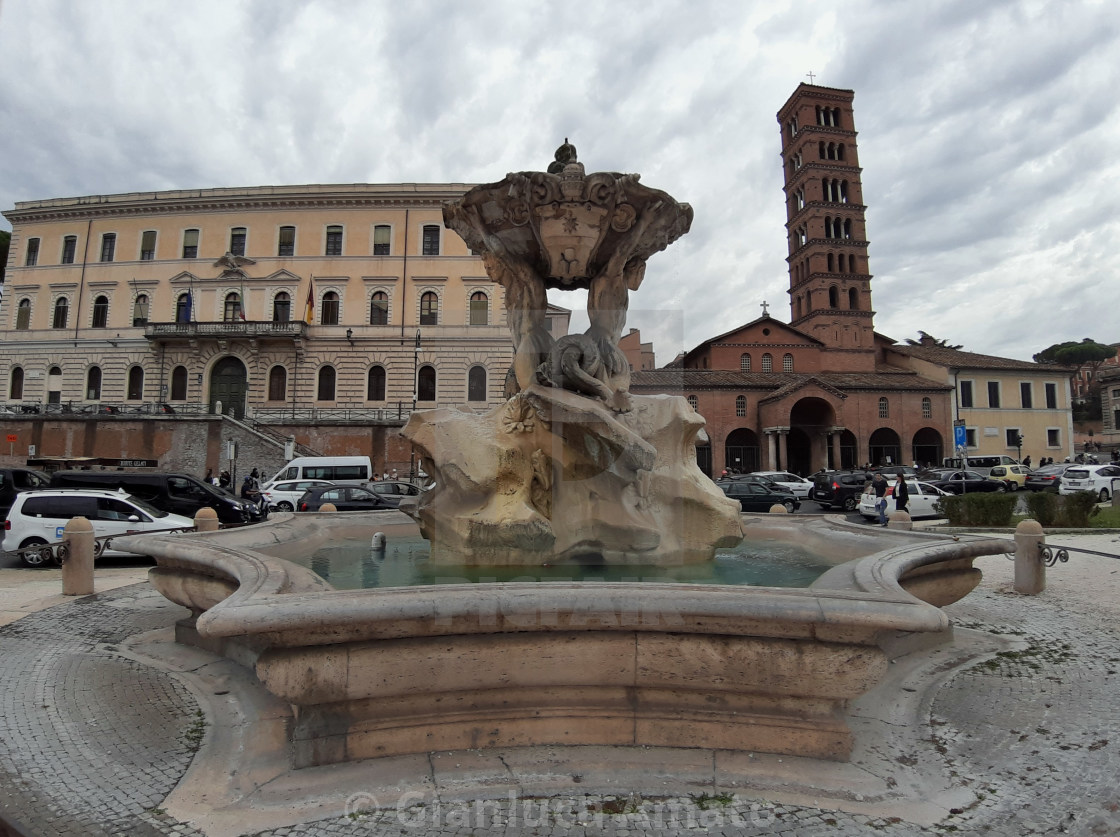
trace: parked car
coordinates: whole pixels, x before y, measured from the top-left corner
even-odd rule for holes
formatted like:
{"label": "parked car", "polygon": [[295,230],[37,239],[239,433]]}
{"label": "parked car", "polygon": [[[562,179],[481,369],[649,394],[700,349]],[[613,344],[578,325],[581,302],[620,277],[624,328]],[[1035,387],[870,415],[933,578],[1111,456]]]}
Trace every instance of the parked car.
{"label": "parked car", "polygon": [[1112,495],[1112,478],[1120,478],[1120,466],[1112,464],[1103,465],[1075,465],[1067,469],[1061,476],[1058,492],[1063,495],[1070,494],[1080,491],[1090,491],[1096,494],[1101,502],[1109,500]]}
{"label": "parked car", "polygon": [[27,490],[47,487],[51,484],[49,475],[35,470],[23,468],[0,468],[0,518],[4,518],[13,504],[17,494]]}
{"label": "parked car", "polygon": [[248,523],[260,518],[253,503],[244,501],[215,486],[204,483],[191,475],[159,472],[72,470],[56,471],[51,477],[51,487],[79,487],[112,490],[121,489],[159,509],[192,518],[202,508],[209,507],[214,509],[220,522],[228,524]]}
{"label": "parked car", "polygon": [[[120,491],[73,488],[48,488],[28,491],[17,495],[4,525],[3,549],[7,552],[62,541],[65,526],[73,517],[84,516],[92,523],[95,536],[123,535],[156,530],[193,528],[194,522],[189,518],[159,510],[137,498]],[[20,555],[22,563],[29,567],[42,566],[50,557],[44,552],[31,551]],[[118,555],[130,554],[109,546],[95,554]]]}
{"label": "parked car", "polygon": [[872,474],[862,469],[852,470],[824,471],[813,475],[813,487],[810,497],[823,508],[827,509],[838,506],[848,511],[856,511],[865,486],[871,480]]}
{"label": "parked car", "polygon": [[260,490],[270,510],[289,511],[294,511],[298,502],[305,493],[312,488],[330,486],[335,484],[325,480],[289,480],[266,484]]}
{"label": "parked car", "polygon": [[1034,470],[1028,475],[1024,488],[1031,491],[1048,490],[1057,492],[1062,474],[1072,465],[1066,463],[1051,464]]}
{"label": "parked car", "polygon": [[[949,494],[928,482],[907,478],[907,486],[909,494],[908,511],[912,518],[944,516],[935,507],[937,500]],[[868,489],[860,497],[858,512],[864,517],[877,520],[876,497],[873,490]],[[886,491],[887,506],[886,511],[887,515],[897,510],[894,492],[895,485],[891,485]]]}
{"label": "parked car", "polygon": [[918,475],[921,480],[929,483],[942,490],[953,494],[987,492],[1000,492],[1007,491],[1007,486],[1003,481],[987,478],[977,472],[969,470],[935,469]]}
{"label": "parked car", "polygon": [[754,472],[753,476],[764,477],[789,490],[800,499],[807,499],[813,487],[813,483],[809,480],[796,474],[786,471],[761,471]]}
{"label": "parked car", "polygon": [[1004,481],[1008,489],[1012,491],[1016,491],[1024,487],[1028,477],[1031,473],[1029,468],[1022,465],[1014,464],[1012,465],[998,465],[992,467],[989,474],[989,478],[996,479]]}
{"label": "parked car", "polygon": [[748,480],[720,480],[715,483],[729,497],[738,501],[743,512],[768,512],[773,505],[783,505],[790,514],[800,508],[800,501],[792,492],[777,485],[768,486],[760,481]]}
{"label": "parked car", "polygon": [[318,511],[325,503],[333,503],[338,511],[393,509],[397,508],[397,504],[383,496],[376,494],[363,487],[328,485],[313,488],[305,492],[298,502],[296,509],[300,512]]}
{"label": "parked car", "polygon": [[406,497],[413,496],[418,496],[426,490],[407,481],[378,481],[366,486],[369,490],[383,499],[394,507],[399,507],[401,500]]}

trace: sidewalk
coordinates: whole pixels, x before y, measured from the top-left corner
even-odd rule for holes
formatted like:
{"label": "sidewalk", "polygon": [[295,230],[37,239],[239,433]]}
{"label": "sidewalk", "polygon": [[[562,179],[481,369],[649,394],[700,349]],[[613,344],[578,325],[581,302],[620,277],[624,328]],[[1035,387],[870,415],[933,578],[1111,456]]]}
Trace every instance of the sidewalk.
{"label": "sidewalk", "polygon": [[[470,751],[304,771],[281,780],[265,781],[258,762],[227,768],[237,725],[261,714],[231,664],[208,662],[193,648],[159,666],[146,651],[169,644],[170,627],[184,612],[141,583],[147,568],[98,570],[97,596],[62,600],[57,571],[0,570],[0,607],[19,620],[0,628],[0,817],[22,823],[33,835],[256,835],[260,837],[326,837],[330,835],[437,835],[447,837],[499,833],[509,837],[664,834],[783,835],[1058,834],[1120,834],[1120,717],[1116,711],[1120,672],[1120,559],[1076,553],[1048,572],[1048,589],[1036,598],[1012,593],[1012,562],[1000,555],[977,559],[986,577],[977,590],[947,610],[957,627],[956,646],[990,649],[962,665],[938,648],[922,667],[902,658],[892,672],[894,694],[861,701],[852,711],[863,743],[845,765],[753,754],[734,782],[714,768],[720,755],[698,750],[648,751],[618,749]],[[1049,543],[1120,555],[1120,533],[1051,536]],[[909,802],[890,802],[880,791],[894,784],[913,787]],[[846,795],[827,792],[828,777],[847,776],[853,790]],[[220,795],[238,787],[256,801],[238,808]]]}

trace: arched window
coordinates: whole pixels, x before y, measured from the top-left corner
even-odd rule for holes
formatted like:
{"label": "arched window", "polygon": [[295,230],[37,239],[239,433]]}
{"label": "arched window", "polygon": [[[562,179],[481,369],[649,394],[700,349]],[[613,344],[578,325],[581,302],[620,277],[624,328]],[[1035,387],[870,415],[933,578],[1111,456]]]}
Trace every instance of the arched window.
{"label": "arched window", "polygon": [[287,372],[285,367],[281,365],[276,365],[271,368],[269,372],[268,385],[268,401],[284,401],[286,398],[286,388]]}
{"label": "arched window", "polygon": [[142,367],[138,366],[132,366],[128,372],[126,395],[126,399],[132,401],[138,401],[143,399],[144,381],[144,371]]}
{"label": "arched window", "polygon": [[67,327],[69,303],[67,297],[60,297],[55,304],[53,320],[53,328],[58,329],[63,329]]}
{"label": "arched window", "polygon": [[100,295],[95,298],[93,305],[91,326],[94,328],[105,328],[107,325],[107,319],[109,304],[108,296]]}
{"label": "arched window", "polygon": [[469,311],[469,325],[488,325],[488,298],[486,293],[481,291],[476,291],[470,296]]}
{"label": "arched window", "polygon": [[438,297],[435,292],[429,291],[423,294],[421,298],[420,317],[420,326],[438,325]]}
{"label": "arched window", "polygon": [[28,330],[30,326],[31,302],[29,298],[25,298],[20,300],[17,307],[16,326],[16,330]]}
{"label": "arched window", "polygon": [[858,310],[859,307],[858,302],[858,294],[856,288],[849,288],[848,293],[848,302],[850,310]]}
{"label": "arched window", "polygon": [[273,312],[272,321],[278,323],[286,323],[290,321],[291,315],[291,300],[290,296],[287,292],[281,291],[275,295],[273,303]]}
{"label": "arched window", "polygon": [[746,398],[743,394],[736,397],[735,406],[735,411],[736,417],[746,417]]}
{"label": "arched window", "polygon": [[17,366],[11,369],[10,375],[9,400],[20,400],[23,398],[24,378],[24,372],[21,367]]}
{"label": "arched window", "polygon": [[885,397],[880,397],[878,404],[878,414],[880,419],[889,418],[889,400]]}
{"label": "arched window", "polygon": [[370,368],[367,377],[367,400],[372,401],[384,401],[386,394],[386,371],[384,367],[375,365]]}
{"label": "arched window", "polygon": [[431,402],[436,400],[436,371],[434,367],[429,365],[425,365],[420,368],[418,372],[417,387],[417,400]]}
{"label": "arched window", "polygon": [[187,397],[187,389],[188,377],[187,370],[183,365],[178,365],[173,369],[171,377],[170,399],[176,401],[184,401]]}
{"label": "arched window", "polygon": [[838,308],[838,288],[835,286],[830,286],[829,291],[829,306],[832,308]]}
{"label": "arched window", "polygon": [[846,239],[852,239],[852,234],[851,219],[845,219],[843,223],[843,230],[842,237]]}
{"label": "arched window", "polygon": [[378,291],[372,295],[370,305],[370,317],[369,321],[370,325],[388,325],[388,297],[386,293],[382,291]]}
{"label": "arched window", "polygon": [[837,147],[836,159],[843,161],[845,158],[845,145],[841,142]]}
{"label": "arched window", "polygon": [[333,366],[328,365],[321,368],[318,375],[317,396],[317,401],[333,401],[335,398],[336,380],[336,371]]}
{"label": "arched window", "polygon": [[772,356],[768,353],[764,353],[762,356],[762,367],[761,365],[762,372],[767,373],[772,372]]}
{"label": "arched window", "polygon": [[49,404],[57,404],[61,402],[62,379],[62,369],[58,366],[51,366],[48,371],[47,384],[47,400]]}
{"label": "arched window", "polygon": [[834,255],[831,253],[827,253],[827,272],[834,272]]}
{"label": "arched window", "polygon": [[922,402],[922,417],[925,419],[932,419],[932,400],[928,397],[923,397]]}
{"label": "arched window", "polygon": [[751,355],[748,353],[743,353],[740,358],[740,371],[749,372],[751,371]]}
{"label": "arched window", "polygon": [[697,396],[693,395],[687,396],[687,400],[690,406],[694,410],[698,410],[698,400]]}
{"label": "arched window", "polygon": [[102,377],[102,373],[99,367],[93,366],[88,370],[87,377],[86,396],[87,400],[99,400],[101,396]]}
{"label": "arched window", "polygon": [[245,319],[243,317],[241,298],[239,292],[231,292],[226,295],[224,303],[223,320],[229,322]]}
{"label": "arched window", "polygon": [[468,373],[468,401],[478,402],[482,402],[486,401],[486,395],[487,379],[485,367],[475,365],[471,367]]}
{"label": "arched window", "polygon": [[794,371],[794,359],[791,353],[787,353],[783,355],[782,367],[782,371],[788,373]]}
{"label": "arched window", "polygon": [[134,301],[133,316],[133,327],[141,327],[146,325],[148,321],[149,311],[149,298],[143,294],[139,294]]}
{"label": "arched window", "polygon": [[176,301],[175,318],[175,323],[189,323],[191,319],[192,300],[190,292],[184,292],[178,296]]}
{"label": "arched window", "polygon": [[323,296],[321,310],[321,325],[338,325],[340,314],[340,303],[338,294],[333,291],[328,291]]}

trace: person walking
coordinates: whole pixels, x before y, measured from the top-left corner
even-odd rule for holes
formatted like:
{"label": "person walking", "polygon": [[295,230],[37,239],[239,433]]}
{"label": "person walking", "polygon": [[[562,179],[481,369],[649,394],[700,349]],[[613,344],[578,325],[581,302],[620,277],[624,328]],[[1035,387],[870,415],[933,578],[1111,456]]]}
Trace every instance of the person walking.
{"label": "person walking", "polygon": [[897,511],[904,511],[909,512],[908,506],[909,492],[904,476],[900,474],[899,478],[894,489],[895,507]]}
{"label": "person walking", "polygon": [[881,526],[887,526],[886,505],[886,492],[888,484],[882,473],[876,473],[872,480],[872,488],[876,497],[876,509],[877,509]]}

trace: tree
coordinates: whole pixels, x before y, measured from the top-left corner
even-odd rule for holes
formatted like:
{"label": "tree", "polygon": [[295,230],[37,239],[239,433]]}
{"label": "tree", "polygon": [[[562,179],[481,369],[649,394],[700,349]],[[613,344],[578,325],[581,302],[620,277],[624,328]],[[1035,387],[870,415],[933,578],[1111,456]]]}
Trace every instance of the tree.
{"label": "tree", "polygon": [[963,346],[950,344],[944,339],[939,339],[919,329],[919,339],[915,340],[907,338],[906,343],[913,346],[932,347],[939,347],[959,350]]}
{"label": "tree", "polygon": [[1081,342],[1069,341],[1053,345],[1034,355],[1033,359],[1040,363],[1056,363],[1071,367],[1073,376],[1084,372],[1082,377],[1088,383],[1084,400],[1074,405],[1074,420],[1100,419],[1101,415],[1100,382],[1098,372],[1104,361],[1117,355],[1117,347],[1098,343],[1090,338],[1084,338]]}
{"label": "tree", "polygon": [[5,276],[10,244],[11,233],[0,229],[0,283],[3,283]]}

